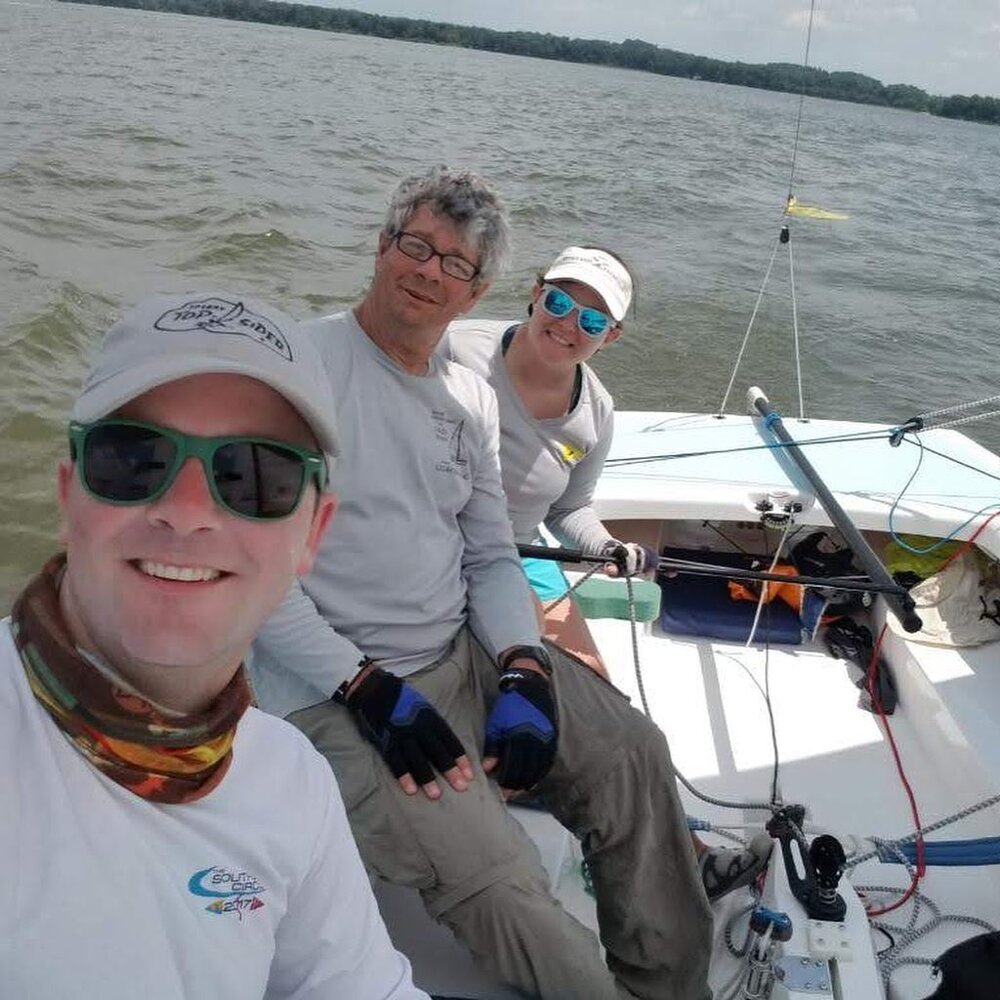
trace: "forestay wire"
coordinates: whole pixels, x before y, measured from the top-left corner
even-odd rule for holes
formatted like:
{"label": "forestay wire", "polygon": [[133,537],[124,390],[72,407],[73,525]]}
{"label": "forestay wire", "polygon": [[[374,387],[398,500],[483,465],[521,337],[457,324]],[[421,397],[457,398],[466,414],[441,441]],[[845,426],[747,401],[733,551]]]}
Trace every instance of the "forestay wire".
{"label": "forestay wire", "polygon": [[783,244],[788,247],[789,277],[792,311],[793,338],[799,408],[799,419],[805,420],[804,399],[802,385],[801,360],[795,291],[793,259],[788,218],[790,206],[794,205],[794,178],[803,111],[815,8],[815,0],[811,0],[806,43],[801,75],[802,79],[797,110],[786,201],[782,213],[782,222],[730,379],[718,411],[720,415],[724,413],[765,292],[779,247]]}
{"label": "forestay wire", "polygon": [[815,0],[811,0],[807,31],[806,43],[802,69],[802,84],[799,96],[799,101],[796,118],[796,123],[789,176],[787,201],[791,200],[794,195],[794,179],[798,144],[804,104],[806,83],[806,71],[808,67],[815,7]]}
{"label": "forestay wire", "polygon": [[722,401],[719,408],[719,415],[723,414],[746,349],[760,305],[762,301],[774,262],[781,242],[780,235],[775,240],[774,245],[760,289],[739,351]]}
{"label": "forestay wire", "polygon": [[[981,399],[934,410],[916,416],[908,423],[907,428],[923,429],[953,427],[1000,415],[1000,395],[994,395]],[[985,411],[984,407],[994,407]]]}

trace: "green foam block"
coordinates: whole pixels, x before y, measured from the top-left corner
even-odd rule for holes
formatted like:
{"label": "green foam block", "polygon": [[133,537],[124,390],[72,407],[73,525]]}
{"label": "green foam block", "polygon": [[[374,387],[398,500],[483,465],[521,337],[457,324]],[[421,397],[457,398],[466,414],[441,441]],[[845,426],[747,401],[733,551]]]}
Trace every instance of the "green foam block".
{"label": "green foam block", "polygon": [[[608,618],[628,620],[629,616],[627,589],[623,581],[604,577],[592,576],[583,583],[573,592],[585,618]],[[661,589],[655,582],[646,580],[633,580],[633,588],[636,621],[648,622],[656,620],[660,613]]]}

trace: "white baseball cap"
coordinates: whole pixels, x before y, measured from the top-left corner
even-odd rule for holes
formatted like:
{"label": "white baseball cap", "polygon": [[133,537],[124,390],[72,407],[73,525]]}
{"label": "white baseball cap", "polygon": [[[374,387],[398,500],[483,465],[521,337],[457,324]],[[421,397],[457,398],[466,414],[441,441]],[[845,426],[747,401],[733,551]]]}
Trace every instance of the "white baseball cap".
{"label": "white baseball cap", "polygon": [[615,322],[620,322],[625,316],[632,299],[633,289],[632,279],[624,265],[612,255],[603,250],[571,246],[561,252],[544,275],[544,281],[567,280],[579,282],[588,286],[601,296]]}
{"label": "white baseball cap", "polygon": [[87,424],[115,412],[129,401],[157,386],[185,377],[199,374],[222,373],[246,375],[269,385],[291,403],[310,426],[324,452],[333,459],[340,451],[335,419],[335,402],[317,347],[299,324],[274,308],[239,295],[216,293],[159,296],[146,300],[128,312],[107,332],[72,410],[72,419]]}

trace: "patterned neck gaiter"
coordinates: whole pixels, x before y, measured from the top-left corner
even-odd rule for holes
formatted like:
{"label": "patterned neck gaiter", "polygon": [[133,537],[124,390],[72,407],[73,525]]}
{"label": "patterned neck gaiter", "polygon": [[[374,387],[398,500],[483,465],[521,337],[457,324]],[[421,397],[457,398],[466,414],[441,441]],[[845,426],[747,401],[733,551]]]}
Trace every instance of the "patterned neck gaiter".
{"label": "patterned neck gaiter", "polygon": [[12,610],[12,631],[28,681],[38,702],[83,755],[105,775],[142,798],[161,803],[175,804],[196,801],[215,789],[226,773],[232,758],[232,745],[237,725],[253,698],[242,666],[222,692],[204,712],[188,715],[167,715],[141,697],[116,685],[79,654],[62,618],[57,587],[65,564],[65,555],[54,556],[17,599]]}

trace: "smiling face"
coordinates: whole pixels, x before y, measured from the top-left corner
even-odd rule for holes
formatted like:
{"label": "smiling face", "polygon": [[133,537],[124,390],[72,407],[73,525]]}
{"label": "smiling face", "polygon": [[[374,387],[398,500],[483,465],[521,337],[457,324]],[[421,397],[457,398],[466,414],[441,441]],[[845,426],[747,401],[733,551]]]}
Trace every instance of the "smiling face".
{"label": "smiling face", "polygon": [[[404,254],[393,239],[381,234],[373,282],[360,311],[376,330],[363,323],[367,331],[435,341],[452,320],[471,309],[488,288],[490,283],[467,282],[444,273],[438,255],[421,263]],[[437,215],[425,204],[420,206],[405,225],[405,231],[421,238],[441,254],[459,256],[478,266],[480,253],[449,218]]]}
{"label": "smiling face", "polygon": [[[623,333],[620,325],[613,326],[604,334],[598,337],[591,337],[580,330],[578,323],[578,309],[573,309],[564,317],[558,318],[549,314],[541,305],[543,287],[539,283],[534,290],[532,311],[527,324],[527,341],[535,358],[541,363],[560,368],[571,367],[588,360],[602,347],[615,341]],[[602,297],[587,285],[576,281],[559,280],[548,282],[567,292],[580,306],[592,308],[607,313],[608,308]]]}
{"label": "smiling face", "polygon": [[[99,656],[143,693],[166,706],[188,711],[208,703],[230,680],[263,620],[282,600],[296,575],[308,572],[335,503],[329,494],[318,498],[311,484],[296,511],[287,518],[266,522],[250,521],[215,505],[200,461],[189,457],[169,489],[156,501],[138,506],[117,506],[94,499],[83,488],[75,465],[65,461],[59,469],[59,491],[67,566],[59,598],[69,630],[80,647]],[[291,405],[269,386],[245,376],[214,374],[187,377],[153,389],[124,406],[118,415],[202,436],[251,435],[315,448],[309,428]]]}

